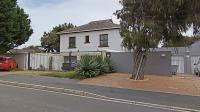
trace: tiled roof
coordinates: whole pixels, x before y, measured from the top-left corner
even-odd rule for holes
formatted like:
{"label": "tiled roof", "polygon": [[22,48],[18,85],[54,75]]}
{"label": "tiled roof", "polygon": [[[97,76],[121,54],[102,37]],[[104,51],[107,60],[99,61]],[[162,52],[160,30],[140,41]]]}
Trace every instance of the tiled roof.
{"label": "tiled roof", "polygon": [[64,31],[62,31],[56,34],[66,34],[75,33],[86,32],[95,31],[104,30],[115,29],[119,29],[120,27],[120,25],[113,23],[114,22],[110,19],[107,20],[93,21],[87,24],[80,26]]}

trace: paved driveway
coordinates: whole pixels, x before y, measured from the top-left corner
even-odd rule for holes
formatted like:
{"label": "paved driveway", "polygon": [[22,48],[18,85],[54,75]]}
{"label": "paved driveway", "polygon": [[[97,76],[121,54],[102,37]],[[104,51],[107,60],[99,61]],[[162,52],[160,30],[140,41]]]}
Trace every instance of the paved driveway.
{"label": "paved driveway", "polygon": [[164,76],[148,75],[145,76],[145,80],[139,81],[135,81],[129,78],[132,76],[128,74],[113,73],[115,74],[110,74],[93,78],[89,79],[86,79],[80,82],[82,84],[94,85],[101,86],[112,87],[117,88],[136,89],[150,91],[161,92],[168,93],[172,93],[188,95],[200,96],[200,77],[196,77],[191,75],[185,76],[178,76],[168,77]]}

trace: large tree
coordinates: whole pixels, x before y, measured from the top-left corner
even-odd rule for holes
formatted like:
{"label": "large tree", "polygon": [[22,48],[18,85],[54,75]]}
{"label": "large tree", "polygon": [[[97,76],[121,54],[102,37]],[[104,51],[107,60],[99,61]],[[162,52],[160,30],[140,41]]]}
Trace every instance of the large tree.
{"label": "large tree", "polygon": [[187,36],[182,39],[174,43],[169,43],[166,45],[161,46],[163,47],[188,47],[195,43],[195,42],[200,41],[200,36],[190,36],[192,37]]}
{"label": "large tree", "polygon": [[156,48],[161,43],[166,46],[173,44],[172,45],[183,39],[184,39],[183,33],[189,30],[190,27],[195,31],[192,33],[196,34],[200,32],[200,0],[121,0],[120,3],[122,4],[123,8],[117,11],[116,14],[120,20],[121,28],[121,34],[123,38],[122,45],[130,50],[134,50],[134,71],[132,77],[137,80],[144,78],[144,68],[146,61],[146,55],[150,48]]}
{"label": "large tree", "polygon": [[61,32],[59,31],[67,30],[71,28],[72,28],[76,27],[72,24],[70,23],[66,24],[68,23],[64,23],[64,24],[54,27],[53,30],[52,30],[49,32],[48,33],[44,32],[44,34],[41,38],[41,44],[45,51],[46,52],[60,52],[60,39],[58,35],[55,33]]}
{"label": "large tree", "polygon": [[34,46],[33,45],[29,46],[22,49],[26,52],[33,53],[42,53],[43,51],[40,46]]}
{"label": "large tree", "polygon": [[0,51],[1,53],[6,52],[11,49],[13,49],[13,48],[23,44],[27,41],[33,32],[33,31],[30,25],[30,19],[29,19],[27,14],[25,14],[24,10],[17,5],[17,1],[15,0],[0,0]]}

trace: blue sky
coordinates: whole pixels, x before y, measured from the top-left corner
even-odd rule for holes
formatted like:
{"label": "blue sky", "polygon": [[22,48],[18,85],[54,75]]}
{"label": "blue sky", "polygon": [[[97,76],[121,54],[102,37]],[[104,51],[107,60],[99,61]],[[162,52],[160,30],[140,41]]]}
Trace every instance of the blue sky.
{"label": "blue sky", "polygon": [[108,19],[113,19],[115,23],[119,22],[115,16],[113,14],[115,11],[121,9],[121,5],[119,4],[119,0],[18,0],[18,3],[20,7],[24,8],[25,12],[30,15],[29,16],[31,20],[31,25],[34,30],[34,34],[31,36],[29,41],[25,44],[19,47],[20,48],[25,47],[31,45],[40,45],[40,39],[44,32],[50,31],[54,26],[67,22],[70,22],[76,25],[80,25],[85,24],[91,21],[97,20]]}
{"label": "blue sky", "polygon": [[28,7],[33,7],[31,8],[36,7],[40,7],[49,3],[50,4],[58,4],[63,2],[67,0],[18,0],[20,5]]}

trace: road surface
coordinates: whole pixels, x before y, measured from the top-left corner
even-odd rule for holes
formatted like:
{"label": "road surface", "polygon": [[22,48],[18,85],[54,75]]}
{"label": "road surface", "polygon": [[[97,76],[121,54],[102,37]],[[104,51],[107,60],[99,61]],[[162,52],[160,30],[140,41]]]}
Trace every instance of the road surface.
{"label": "road surface", "polygon": [[130,100],[142,102],[151,103],[164,105],[171,106],[186,108],[195,109],[200,110],[200,97],[198,96],[192,96],[184,95],[172,94],[166,93],[154,92],[139,90],[122,89],[116,88],[105,87],[86,85],[78,84],[78,81],[76,80],[67,79],[55,78],[39,76],[25,75],[11,75],[9,76],[2,76],[1,75],[0,80],[11,81],[16,82],[33,84],[40,85],[48,86],[53,87],[64,88],[68,89],[79,90],[87,92],[91,92],[97,94],[110,97],[128,100]]}
{"label": "road surface", "polygon": [[2,85],[0,85],[0,112],[171,112],[173,111],[153,108],[141,106],[137,106],[133,105],[114,102],[100,100],[81,97],[78,96],[66,95],[58,93],[46,92],[48,91],[33,90],[21,88],[13,87]]}

